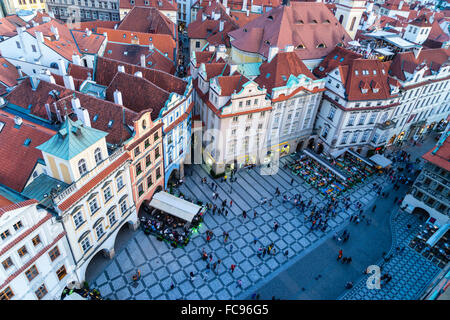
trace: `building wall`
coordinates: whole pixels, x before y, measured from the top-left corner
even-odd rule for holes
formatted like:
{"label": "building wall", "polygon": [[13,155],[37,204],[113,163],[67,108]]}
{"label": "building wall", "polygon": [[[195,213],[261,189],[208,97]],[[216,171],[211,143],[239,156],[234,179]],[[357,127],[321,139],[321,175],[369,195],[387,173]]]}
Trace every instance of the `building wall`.
{"label": "building wall", "polygon": [[[119,0],[105,0],[101,1],[93,0],[77,0],[77,2],[73,1],[59,0],[47,0],[48,12],[52,12],[56,18],[65,21],[77,22],[77,20],[81,21],[98,20],[104,20],[119,21],[120,17],[119,14]],[[70,14],[74,14],[74,18],[70,18]]]}
{"label": "building wall", "polygon": [[[6,269],[4,265],[0,266],[0,294],[8,288],[14,293],[12,300],[37,300],[36,290],[44,284],[47,293],[41,299],[48,300],[59,300],[61,294],[67,283],[78,280],[74,272],[73,261],[67,239],[64,235],[64,230],[62,224],[53,218],[48,219],[49,213],[43,209],[38,209],[35,204],[7,212],[0,219],[1,233],[8,228],[12,235],[7,239],[1,241],[0,250],[4,250],[9,243],[16,242],[7,251],[1,254],[0,259],[2,263],[9,258],[14,264]],[[29,280],[26,274],[32,267],[36,267],[38,275]],[[19,221],[23,224],[22,228],[15,230],[13,225]],[[20,256],[18,250],[26,247],[27,254]],[[65,276],[62,272],[59,278],[57,274],[58,270],[62,271],[63,266],[67,272]],[[4,282],[7,278],[16,273],[19,269],[23,270],[8,281]],[[56,248],[59,253],[50,256],[50,252]],[[38,235],[40,242],[32,242]]]}
{"label": "building wall", "polygon": [[340,0],[336,4],[336,10],[335,15],[339,22],[342,15],[342,25],[353,40],[359,27],[359,26],[362,15],[366,10],[365,6],[365,1]]}

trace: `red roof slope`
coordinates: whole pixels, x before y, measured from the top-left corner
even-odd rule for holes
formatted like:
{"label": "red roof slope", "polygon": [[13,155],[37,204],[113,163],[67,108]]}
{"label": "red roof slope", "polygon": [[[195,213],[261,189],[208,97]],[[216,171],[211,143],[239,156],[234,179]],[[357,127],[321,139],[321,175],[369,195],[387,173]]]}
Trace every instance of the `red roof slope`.
{"label": "red roof slope", "polygon": [[15,66],[8,62],[7,60],[0,56],[0,85],[2,85],[0,89],[0,95],[6,93],[6,87],[12,87],[16,85],[17,84],[17,80],[19,76],[18,72]]}
{"label": "red roof slope", "polygon": [[250,80],[243,75],[237,74],[238,75],[226,76],[222,76],[218,77],[218,81],[221,88],[221,91],[220,96],[232,96],[230,95],[234,93],[238,93],[242,88],[244,84],[250,81]]}
{"label": "red roof slope", "polygon": [[315,59],[324,57],[339,43],[347,43],[351,38],[324,3],[300,2],[291,2],[290,6],[280,6],[269,11],[237,30],[230,32],[229,36],[234,39],[231,45],[243,51],[257,53],[267,58],[270,46],[277,46],[280,50],[284,50],[287,45],[293,45],[298,56],[302,59]]}
{"label": "red roof slope", "polygon": [[[38,159],[43,159],[41,151],[35,148],[39,145],[50,139],[56,132],[25,120],[20,127],[15,127],[14,115],[8,113],[4,111],[0,111],[0,122],[4,123],[3,127],[0,132],[0,183],[5,185],[21,193],[32,173]],[[31,139],[29,145],[25,147],[24,143],[27,139]]]}
{"label": "red roof slope", "polygon": [[317,79],[294,52],[280,52],[271,61],[270,63],[264,62],[260,67],[260,74],[254,81],[258,83],[260,87],[266,86],[265,87],[268,93],[271,93],[273,88],[285,86],[288,80],[290,75],[298,76],[302,74],[313,80]]}
{"label": "red roof slope", "polygon": [[341,66],[348,65],[352,60],[363,57],[359,54],[351,50],[347,49],[340,46],[336,46],[313,71],[313,72],[317,77],[322,78],[326,77],[328,73],[335,69],[336,67]]}
{"label": "red roof slope", "polygon": [[[151,7],[159,9],[157,10],[170,11],[177,11],[177,4],[175,0],[146,0],[148,1],[142,0],[134,0],[134,5],[132,5],[130,0],[120,0],[119,7],[121,9],[129,9],[133,8],[137,6],[144,7]],[[145,3],[147,2],[148,4]]]}
{"label": "red roof slope", "polygon": [[450,136],[447,136],[447,137],[443,144],[442,145],[435,154],[431,153],[436,149],[436,146],[434,147],[424,155],[423,154],[422,158],[434,164],[435,165],[448,171],[450,171]]}

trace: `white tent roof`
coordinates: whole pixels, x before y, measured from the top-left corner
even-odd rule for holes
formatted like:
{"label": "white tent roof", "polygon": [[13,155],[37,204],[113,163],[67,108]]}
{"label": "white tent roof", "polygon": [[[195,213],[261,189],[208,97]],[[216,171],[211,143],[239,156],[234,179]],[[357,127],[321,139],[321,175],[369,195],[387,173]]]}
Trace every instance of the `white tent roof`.
{"label": "white tent roof", "polygon": [[335,151],[330,153],[330,154],[333,158],[337,158],[348,150],[348,148],[343,148],[345,149],[337,150]]}
{"label": "white tent roof", "polygon": [[428,240],[426,243],[432,247],[441,239],[450,228],[450,224],[448,223],[439,228]]}
{"label": "white tent roof", "polygon": [[87,299],[82,297],[82,296],[75,292],[71,293],[73,294],[67,295],[65,296],[63,300],[87,300]]}
{"label": "white tent roof", "polygon": [[383,168],[384,168],[392,164],[392,161],[383,156],[379,154],[376,154],[371,157],[370,158],[371,162],[372,161]]}
{"label": "white tent roof", "polygon": [[308,150],[304,149],[306,150],[303,150],[304,154],[305,154],[312,158],[324,166],[329,170],[334,173],[337,177],[344,181],[348,180],[347,179],[347,177],[342,174],[330,165],[323,160],[318,157]]}
{"label": "white tent roof", "polygon": [[177,217],[187,221],[191,222],[195,215],[200,212],[202,207],[185,200],[181,199],[170,194],[166,192],[161,191],[153,195],[151,202],[149,204],[150,206]]}

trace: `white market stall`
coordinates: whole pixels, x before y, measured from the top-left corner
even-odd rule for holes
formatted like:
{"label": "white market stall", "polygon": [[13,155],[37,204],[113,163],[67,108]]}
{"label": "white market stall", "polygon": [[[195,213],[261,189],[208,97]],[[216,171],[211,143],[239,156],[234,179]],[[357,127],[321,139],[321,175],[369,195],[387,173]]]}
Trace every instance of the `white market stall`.
{"label": "white market stall", "polygon": [[149,204],[152,207],[191,223],[196,214],[201,213],[202,207],[195,204],[177,197],[166,192],[162,191],[155,194]]}
{"label": "white market stall", "polygon": [[379,154],[375,154],[369,159],[373,162],[380,168],[385,168],[389,167],[392,163],[392,161],[383,156]]}

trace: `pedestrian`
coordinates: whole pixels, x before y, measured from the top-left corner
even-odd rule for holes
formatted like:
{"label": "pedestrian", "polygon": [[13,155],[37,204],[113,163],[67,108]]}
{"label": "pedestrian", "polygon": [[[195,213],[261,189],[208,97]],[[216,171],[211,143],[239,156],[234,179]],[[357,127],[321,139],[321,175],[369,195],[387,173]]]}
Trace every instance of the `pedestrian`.
{"label": "pedestrian", "polygon": [[398,199],[398,197],[396,196],[393,202],[395,205],[397,203]]}
{"label": "pedestrian", "polygon": [[341,248],[339,251],[339,254],[337,260],[341,259],[342,257],[343,252]]}
{"label": "pedestrian", "polygon": [[266,254],[266,250],[268,249],[264,248],[263,251],[262,256],[263,254],[263,258]]}
{"label": "pedestrian", "polygon": [[211,239],[210,235],[208,234],[206,238],[206,240],[208,243]]}
{"label": "pedestrian", "polygon": [[191,281],[195,280],[195,276],[193,272],[191,270],[190,275],[190,279]]}
{"label": "pedestrian", "polygon": [[228,214],[228,210],[225,210],[225,216],[229,215]]}
{"label": "pedestrian", "polygon": [[255,245],[258,240],[257,236],[256,238],[255,236],[253,242]]}
{"label": "pedestrian", "polygon": [[247,216],[246,211],[243,211],[243,217],[245,220]]}
{"label": "pedestrian", "polygon": [[170,288],[170,290],[174,289],[174,284],[172,281]]}
{"label": "pedestrian", "polygon": [[231,267],[231,272],[233,273],[236,267],[236,265],[235,264],[231,264],[230,269]]}
{"label": "pedestrian", "polygon": [[289,252],[287,249],[284,253],[284,256],[288,256]]}
{"label": "pedestrian", "polygon": [[254,218],[256,218],[257,214],[256,210],[254,210]]}
{"label": "pedestrian", "polygon": [[347,257],[343,257],[341,261],[342,263],[343,264],[347,262]]}
{"label": "pedestrian", "polygon": [[242,281],[241,280],[237,280],[237,286],[235,287],[238,287],[242,289]]}
{"label": "pedestrian", "polygon": [[216,266],[217,268],[217,263],[215,262],[213,265],[213,269],[215,272]]}
{"label": "pedestrian", "polygon": [[232,206],[233,202],[234,201],[230,200],[230,208]]}
{"label": "pedestrian", "polygon": [[274,231],[276,232],[279,226],[277,222],[275,222],[274,225]]}
{"label": "pedestrian", "polygon": [[375,204],[372,208],[372,212],[374,212],[376,208],[376,206]]}
{"label": "pedestrian", "polygon": [[294,181],[293,177],[291,180],[291,183],[290,184],[292,185]]}
{"label": "pedestrian", "polygon": [[211,263],[213,258],[212,254],[212,252],[209,256],[210,260]]}
{"label": "pedestrian", "polygon": [[231,244],[230,247],[230,252],[233,251],[233,244]]}
{"label": "pedestrian", "polygon": [[352,259],[353,258],[349,257],[347,259],[347,263],[351,263]]}

